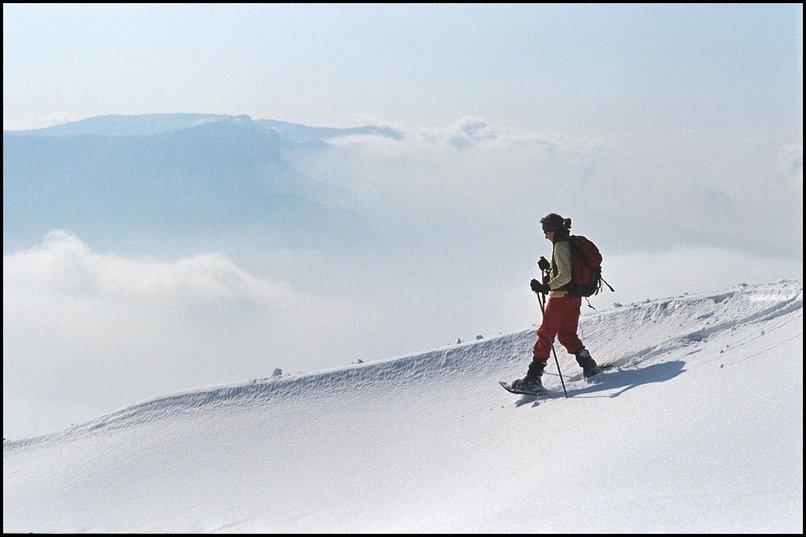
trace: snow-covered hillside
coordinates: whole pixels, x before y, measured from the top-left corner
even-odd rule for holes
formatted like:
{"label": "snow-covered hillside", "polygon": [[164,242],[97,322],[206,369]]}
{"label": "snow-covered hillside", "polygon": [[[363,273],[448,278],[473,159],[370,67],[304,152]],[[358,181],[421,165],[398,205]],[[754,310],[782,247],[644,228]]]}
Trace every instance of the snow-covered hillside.
{"label": "snow-covered hillside", "polygon": [[569,398],[565,398],[553,357],[543,381],[555,393],[542,399],[514,396],[499,388],[497,381],[523,376],[536,332],[530,329],[423,353],[302,375],[289,375],[183,392],[140,403],[51,435],[4,442],[3,530],[9,532],[803,532],[803,299],[802,279],[643,302],[583,316],[580,335],[598,362],[617,366],[592,385],[580,379],[577,364],[555,344]]}

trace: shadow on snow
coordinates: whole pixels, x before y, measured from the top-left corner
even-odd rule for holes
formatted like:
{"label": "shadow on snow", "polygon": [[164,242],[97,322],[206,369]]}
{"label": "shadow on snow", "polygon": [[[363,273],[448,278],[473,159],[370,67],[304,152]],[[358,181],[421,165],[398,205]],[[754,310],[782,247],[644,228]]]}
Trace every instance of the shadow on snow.
{"label": "shadow on snow", "polygon": [[[684,370],[685,362],[678,360],[653,364],[645,367],[632,369],[616,369],[602,373],[599,378],[591,382],[580,380],[567,382],[566,387],[569,398],[578,397],[600,397],[615,398],[630,390],[642,385],[667,381],[680,375]],[[538,406],[544,400],[565,398],[561,384],[544,394],[535,396],[531,395],[522,395],[515,405],[516,407],[528,404]]]}

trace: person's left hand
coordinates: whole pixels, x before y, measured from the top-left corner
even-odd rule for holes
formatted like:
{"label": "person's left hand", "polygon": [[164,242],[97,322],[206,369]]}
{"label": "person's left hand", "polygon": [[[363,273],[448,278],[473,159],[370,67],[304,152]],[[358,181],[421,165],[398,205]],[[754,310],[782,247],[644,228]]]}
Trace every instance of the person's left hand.
{"label": "person's left hand", "polygon": [[538,293],[546,294],[551,290],[547,284],[542,283],[535,279],[531,279],[530,286],[533,292]]}

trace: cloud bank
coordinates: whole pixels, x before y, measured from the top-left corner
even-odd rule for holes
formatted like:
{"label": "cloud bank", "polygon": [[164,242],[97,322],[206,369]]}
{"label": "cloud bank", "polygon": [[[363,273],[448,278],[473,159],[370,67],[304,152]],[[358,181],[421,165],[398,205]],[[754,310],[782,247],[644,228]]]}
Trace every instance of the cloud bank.
{"label": "cloud bank", "polygon": [[171,262],[144,258],[132,259],[110,254],[94,253],[78,238],[63,231],[54,231],[36,248],[4,256],[4,407],[9,410],[6,419],[19,419],[31,401],[37,401],[39,426],[64,426],[62,415],[50,422],[45,409],[77,405],[75,420],[84,419],[105,408],[120,406],[167,391],[267,375],[276,367],[286,367],[288,355],[297,357],[293,366],[304,369],[317,368],[316,357],[328,352],[346,353],[338,334],[347,331],[348,307],[295,289],[286,284],[249,275],[222,254],[203,254]]}
{"label": "cloud bank", "polygon": [[[492,226],[493,234],[503,231],[502,226],[525,220],[533,225],[545,212],[559,212],[602,230],[603,235],[620,237],[625,251],[687,244],[729,246],[767,255],[802,257],[802,145],[779,145],[747,142],[734,148],[697,135],[662,138],[656,134],[637,133],[631,142],[512,131],[491,125],[482,118],[467,117],[446,128],[408,129],[402,141],[372,137],[347,137],[334,142],[334,149],[292,164],[308,174],[348,190],[342,202],[374,215],[379,222],[431,221],[448,212]],[[630,244],[629,233],[639,226],[650,229],[649,244]],[[768,220],[775,214],[775,232],[758,224]]]}

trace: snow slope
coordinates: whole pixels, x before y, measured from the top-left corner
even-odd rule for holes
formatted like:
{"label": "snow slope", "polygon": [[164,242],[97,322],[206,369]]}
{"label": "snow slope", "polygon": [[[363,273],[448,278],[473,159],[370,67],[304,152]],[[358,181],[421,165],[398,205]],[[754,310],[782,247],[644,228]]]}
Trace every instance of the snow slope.
{"label": "snow slope", "polygon": [[555,344],[569,398],[565,398],[553,358],[543,381],[555,394],[543,399],[514,396],[499,388],[496,380],[517,378],[525,372],[535,335],[535,328],[422,353],[313,373],[262,379],[183,392],[140,403],[51,435],[4,442],[3,532],[769,532],[803,533],[803,299],[802,279],[643,302],[582,316],[580,336],[598,361],[618,366],[595,385],[580,379],[574,359]]}

